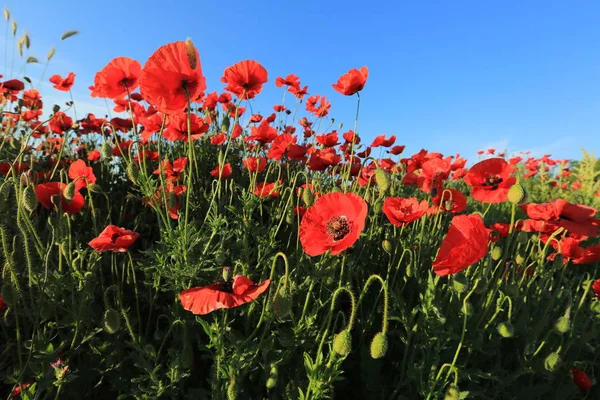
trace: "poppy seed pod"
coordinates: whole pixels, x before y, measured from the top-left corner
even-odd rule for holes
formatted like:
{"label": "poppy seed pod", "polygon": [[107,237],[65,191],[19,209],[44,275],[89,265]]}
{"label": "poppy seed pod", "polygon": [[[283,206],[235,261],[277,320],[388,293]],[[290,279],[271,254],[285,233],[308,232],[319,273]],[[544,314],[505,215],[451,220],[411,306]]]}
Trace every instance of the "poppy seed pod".
{"label": "poppy seed pod", "polygon": [[387,352],[388,346],[388,342],[387,335],[383,332],[378,332],[374,337],[371,343],[370,350],[370,354],[373,359],[379,359],[385,356]]}
{"label": "poppy seed pod", "polygon": [[121,325],[120,317],[119,312],[114,309],[110,308],[106,310],[104,315],[103,326],[105,331],[110,334],[114,334],[120,329]]}
{"label": "poppy seed pod", "polygon": [[342,330],[342,331],[335,335],[333,342],[333,350],[338,354],[342,356],[347,356],[351,352],[351,348],[352,336],[350,331],[346,329]]}
{"label": "poppy seed pod", "polygon": [[64,188],[63,193],[64,198],[68,201],[74,200],[73,199],[75,194],[75,190],[76,188],[74,183],[72,182],[71,182]]}
{"label": "poppy seed pod", "polygon": [[520,205],[524,203],[526,199],[527,195],[525,189],[521,184],[517,183],[512,186],[509,190],[507,195],[509,202],[516,205]]}
{"label": "poppy seed pod", "polygon": [[503,322],[498,325],[497,329],[499,334],[504,338],[510,338],[514,336],[514,328],[510,322]]}
{"label": "poppy seed pod", "polygon": [[35,192],[33,188],[29,186],[26,186],[23,192],[23,205],[27,211],[31,212],[34,211],[38,204],[37,197],[35,196]]}

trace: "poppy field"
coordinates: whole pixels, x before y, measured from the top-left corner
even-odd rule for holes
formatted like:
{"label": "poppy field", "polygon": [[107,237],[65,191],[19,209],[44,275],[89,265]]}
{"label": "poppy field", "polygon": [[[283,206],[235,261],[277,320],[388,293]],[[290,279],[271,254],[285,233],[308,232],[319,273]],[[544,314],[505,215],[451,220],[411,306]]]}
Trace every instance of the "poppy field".
{"label": "poppy field", "polygon": [[[360,102],[377,101],[369,92],[368,67],[340,66],[347,72],[330,80],[337,95],[355,98],[357,113],[351,129],[336,129],[330,113],[331,101],[292,73],[274,78],[258,60],[244,60],[225,68],[220,82],[207,82],[202,72],[201,47],[188,40],[161,45],[146,61],[121,56],[108,61],[91,82],[79,82],[76,70],[42,78],[57,91],[70,92],[73,85],[88,85],[90,96],[107,100],[107,116],[77,115],[77,99],[62,105],[47,104],[36,82],[24,75],[0,76],[1,129],[0,158],[0,257],[2,264],[0,303],[0,394],[9,399],[494,399],[600,399],[600,187],[600,160],[584,150],[579,161],[485,149],[470,159],[424,150],[406,155],[401,136],[381,135],[370,141],[361,137]],[[252,104],[266,85],[275,85],[282,93],[267,113],[253,113]],[[31,41],[4,12],[21,55]],[[55,50],[41,60],[17,56],[17,63],[51,63]],[[63,34],[62,41],[78,34],[73,31]]]}

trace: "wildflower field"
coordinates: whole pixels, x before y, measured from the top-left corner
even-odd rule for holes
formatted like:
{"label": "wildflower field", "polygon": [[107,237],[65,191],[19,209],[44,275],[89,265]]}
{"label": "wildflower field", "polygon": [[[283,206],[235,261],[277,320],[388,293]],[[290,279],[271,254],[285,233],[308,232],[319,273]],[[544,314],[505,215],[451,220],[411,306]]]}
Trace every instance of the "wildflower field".
{"label": "wildflower field", "polygon": [[[331,121],[330,100],[292,74],[273,78],[259,62],[248,59],[224,68],[221,92],[208,92],[199,51],[190,39],[160,46],[147,61],[120,57],[108,61],[92,82],[79,82],[75,71],[41,78],[59,91],[69,92],[74,85],[90,86],[90,96],[106,99],[111,108],[127,118],[76,114],[77,102],[46,104],[35,79],[19,74],[0,77],[1,126],[0,161],[0,257],[2,264],[0,308],[0,394],[3,398],[53,399],[600,399],[600,350],[600,161],[589,151],[579,161],[504,154],[488,148],[472,159],[426,151],[405,155],[401,137],[382,135],[372,141],[361,140],[360,103],[370,101],[367,67],[353,68],[331,82],[338,95],[355,98],[357,113],[351,129],[338,129]],[[30,43],[6,10],[4,16],[17,46],[17,64],[52,62],[53,48],[44,59],[22,56]],[[282,90],[270,113],[252,114],[251,104],[267,84]],[[73,31],[63,34],[62,41],[78,34]]]}

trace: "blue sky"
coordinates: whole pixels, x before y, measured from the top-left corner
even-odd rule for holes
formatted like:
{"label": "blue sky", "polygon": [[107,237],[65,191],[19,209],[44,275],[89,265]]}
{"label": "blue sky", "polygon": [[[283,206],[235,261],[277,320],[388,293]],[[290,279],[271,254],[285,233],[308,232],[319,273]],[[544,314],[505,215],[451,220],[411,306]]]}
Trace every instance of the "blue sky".
{"label": "blue sky", "polygon": [[[342,1],[230,1],[226,3],[193,1],[86,1],[4,0],[22,31],[28,31],[32,40],[31,54],[41,59],[66,30],[77,29],[80,35],[61,42],[47,75],[77,73],[74,95],[80,113],[91,111],[101,116],[107,112],[103,103],[90,99],[87,88],[93,81],[94,74],[115,56],[129,56],[143,62],[161,45],[190,37],[198,47],[209,90],[222,90],[220,79],[224,68],[244,59],[255,59],[267,68],[270,81],[252,109],[270,114],[270,106],[281,102],[282,91],[274,86],[276,76],[296,73],[311,94],[326,95],[332,102],[331,115],[347,129],[353,127],[356,99],[338,94],[330,86],[348,69],[368,65],[371,74],[362,95],[359,132],[366,142],[380,134],[397,134],[397,144],[407,144],[406,153],[411,154],[423,148],[448,154],[458,153],[473,159],[477,150],[491,147],[512,152],[529,150],[540,156],[547,152],[558,158],[580,158],[582,146],[600,156],[600,28],[597,22],[600,6],[599,1],[510,1],[500,2],[478,1],[366,2]],[[47,102],[68,99],[47,86],[42,88]],[[41,73],[41,67],[28,65],[26,72],[37,82]]]}

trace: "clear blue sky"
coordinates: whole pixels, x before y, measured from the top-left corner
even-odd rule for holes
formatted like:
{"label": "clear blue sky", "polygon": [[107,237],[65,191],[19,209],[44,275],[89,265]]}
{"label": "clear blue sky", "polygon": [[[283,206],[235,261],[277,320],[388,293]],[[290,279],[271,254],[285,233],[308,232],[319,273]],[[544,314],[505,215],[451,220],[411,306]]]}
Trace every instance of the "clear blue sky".
{"label": "clear blue sky", "polygon": [[[310,93],[326,95],[332,102],[331,115],[347,129],[353,126],[356,99],[337,94],[330,86],[351,67],[369,66],[370,76],[362,95],[359,133],[367,140],[379,134],[395,134],[410,154],[422,148],[447,154],[460,153],[473,159],[477,150],[492,146],[511,151],[531,150],[540,155],[548,152],[559,158],[580,158],[580,146],[600,154],[600,1],[423,1],[419,2],[291,1],[128,1],[4,0],[21,28],[29,32],[32,40],[32,54],[42,59],[64,31],[78,29],[81,34],[61,43],[49,72],[65,74],[70,71],[77,73],[75,95],[76,101],[89,101],[88,89],[95,73],[115,56],[129,56],[143,63],[156,48],[169,42],[191,38],[199,50],[209,89],[221,91],[223,87],[219,80],[225,67],[245,59],[256,59],[269,71],[269,82],[254,110],[269,113],[271,105],[280,103],[282,91],[273,84],[278,75],[297,74]],[[28,66],[27,72],[38,80],[41,69]],[[50,88],[45,88],[48,97],[58,95]]]}

